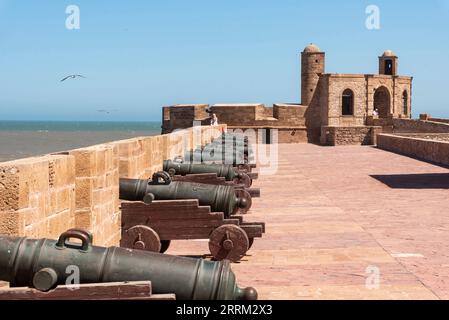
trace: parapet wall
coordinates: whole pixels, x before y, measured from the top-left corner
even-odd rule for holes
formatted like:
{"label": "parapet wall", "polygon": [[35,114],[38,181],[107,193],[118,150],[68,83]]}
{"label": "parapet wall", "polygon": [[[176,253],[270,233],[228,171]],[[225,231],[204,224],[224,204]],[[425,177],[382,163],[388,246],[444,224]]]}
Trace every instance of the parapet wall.
{"label": "parapet wall", "polygon": [[278,138],[278,143],[306,143],[309,139],[309,133],[306,126],[307,106],[296,104],[274,104],[273,107],[266,107],[264,104],[257,103],[253,104],[217,104],[210,106],[206,104],[188,105],[177,105],[169,107],[163,107],[163,133],[168,133],[174,130],[192,126],[194,122],[205,124],[210,121],[206,109],[216,114],[220,123],[226,124],[229,129],[240,130],[245,130],[274,129],[279,131]]}
{"label": "parapet wall", "polygon": [[75,186],[74,190],[75,198],[75,219],[73,227],[86,229],[92,232],[95,244],[108,246],[118,244],[120,237],[120,216],[118,194],[119,196],[118,182],[119,174],[118,147],[113,144],[103,144],[90,147],[68,151],[67,154],[75,159]]}
{"label": "parapet wall", "polygon": [[449,124],[449,119],[435,118],[429,118],[428,121],[435,122],[439,122]]}
{"label": "parapet wall", "polygon": [[382,131],[382,127],[372,126],[353,126],[345,127],[323,126],[321,129],[321,144],[330,146],[353,145],[376,145],[376,135]]}
{"label": "parapet wall", "polygon": [[403,135],[379,134],[377,137],[377,144],[378,148],[404,155],[409,156],[443,165],[449,165],[449,136],[442,137],[439,135],[428,135],[424,134],[420,135]]}
{"label": "parapet wall", "polygon": [[449,124],[441,122],[436,122],[420,120],[404,119],[400,119],[396,118],[392,119],[393,131],[396,133],[449,133]]}
{"label": "parapet wall", "polygon": [[76,206],[75,193],[75,160],[73,156],[63,155],[47,155],[47,156],[28,158],[4,163],[0,163],[0,233],[6,234],[35,237],[43,234],[53,238],[59,235],[62,231],[75,226],[75,210]]}
{"label": "parapet wall", "polygon": [[132,138],[54,154],[0,163],[0,234],[4,234],[37,238],[55,238],[68,229],[73,228],[83,228],[93,232],[94,244],[104,246],[118,245],[120,240],[120,226],[119,177],[142,178],[149,178],[153,173],[162,169],[163,160],[181,155],[188,149],[209,143],[214,137],[218,137],[227,126],[223,125],[214,127],[199,127],[187,129],[164,135]]}

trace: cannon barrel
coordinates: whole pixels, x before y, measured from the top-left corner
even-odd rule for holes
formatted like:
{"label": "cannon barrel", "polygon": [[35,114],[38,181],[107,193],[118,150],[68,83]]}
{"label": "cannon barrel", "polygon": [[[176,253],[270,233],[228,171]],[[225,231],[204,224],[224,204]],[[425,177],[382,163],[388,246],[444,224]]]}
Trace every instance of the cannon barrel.
{"label": "cannon barrel", "polygon": [[254,151],[249,141],[248,137],[242,135],[230,134],[232,135],[227,134],[213,140],[210,144],[206,145],[205,149],[216,149],[215,152],[228,153],[232,152],[235,154],[243,154],[246,161],[254,156]]}
{"label": "cannon barrel", "polygon": [[209,162],[229,164],[235,166],[254,161],[254,152],[247,136],[236,134],[231,134],[227,133],[213,140],[213,141],[202,148],[197,148],[191,151],[186,152],[183,159],[187,162]]}
{"label": "cannon barrel", "polygon": [[249,145],[242,142],[236,143],[237,142],[232,143],[232,140],[214,140],[214,141],[206,145],[210,147],[221,148],[225,149],[225,151],[230,152],[228,151],[233,150],[234,152],[238,152],[243,153],[246,155],[250,154],[252,152],[252,148]]}
{"label": "cannon barrel", "polygon": [[120,200],[151,202],[153,200],[198,199],[199,205],[207,205],[211,207],[212,211],[217,212],[223,212],[226,218],[235,213],[240,209],[248,210],[251,205],[250,195],[248,194],[243,197],[236,195],[236,191],[233,186],[223,185],[214,185],[195,183],[174,181],[167,184],[158,184],[153,182],[156,180],[147,180],[120,178],[119,185]]}
{"label": "cannon barrel", "polygon": [[[198,259],[172,256],[144,251],[113,247],[107,248],[92,245],[92,236],[84,230],[72,229],[62,234],[58,240],[41,239],[37,240],[18,237],[0,236],[0,280],[10,282],[11,287],[27,286],[36,288],[42,291],[47,291],[61,284],[72,284],[70,276],[75,273],[69,270],[79,269],[79,284],[88,283],[121,282],[128,281],[151,281],[153,293],[158,294],[174,293],[179,300],[248,300],[257,299],[257,292],[252,288],[240,289],[236,284],[235,276],[230,267],[229,261],[215,262]],[[69,243],[69,239],[79,239],[81,243]]]}
{"label": "cannon barrel", "polygon": [[236,168],[231,165],[219,164],[210,164],[198,163],[200,164],[174,162],[170,160],[165,160],[163,163],[163,170],[170,173],[181,175],[194,174],[211,173],[215,173],[219,177],[224,177],[228,181],[232,181],[235,179],[242,179],[247,174],[239,172]]}
{"label": "cannon barrel", "polygon": [[249,145],[249,141],[232,137],[221,137],[213,140],[211,143],[217,143],[226,144],[226,143],[235,145],[248,147]]}
{"label": "cannon barrel", "polygon": [[209,144],[202,149],[198,148],[191,151],[186,152],[184,156],[185,161],[196,162],[200,163],[203,162],[208,162],[223,163],[232,165],[236,166],[236,165],[248,163],[249,156],[243,152],[235,149],[230,149],[225,147],[220,144]]}
{"label": "cannon barrel", "polygon": [[248,140],[248,136],[242,134],[234,133],[223,133],[222,135],[214,139],[215,140],[233,139],[236,141],[241,141],[245,143],[248,143],[249,139]]}
{"label": "cannon barrel", "polygon": [[235,145],[233,146],[238,146],[242,147],[243,146],[246,148],[250,147],[250,142],[247,136],[241,136],[233,134],[226,134],[214,139],[213,139],[211,143],[230,144]]}

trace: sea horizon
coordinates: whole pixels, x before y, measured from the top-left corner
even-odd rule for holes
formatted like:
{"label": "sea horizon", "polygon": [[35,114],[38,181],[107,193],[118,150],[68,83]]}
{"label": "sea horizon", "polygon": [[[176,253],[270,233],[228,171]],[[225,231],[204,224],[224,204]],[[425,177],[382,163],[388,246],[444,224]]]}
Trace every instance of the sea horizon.
{"label": "sea horizon", "polygon": [[127,139],[140,136],[149,136],[161,134],[161,122],[155,121],[93,121],[41,120],[0,120],[0,162],[64,151],[117,140]]}

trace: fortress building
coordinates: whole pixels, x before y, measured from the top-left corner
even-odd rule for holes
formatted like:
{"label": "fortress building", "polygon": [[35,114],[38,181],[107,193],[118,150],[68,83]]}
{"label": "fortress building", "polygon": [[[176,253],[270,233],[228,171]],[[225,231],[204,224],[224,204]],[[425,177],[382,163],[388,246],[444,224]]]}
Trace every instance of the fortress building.
{"label": "fortress building", "polygon": [[303,143],[308,142],[326,145],[353,144],[375,144],[375,135],[390,128],[393,118],[411,118],[412,77],[398,75],[398,57],[390,50],[384,52],[379,58],[379,74],[331,74],[325,72],[325,54],[315,44],[309,44],[301,54],[301,103],[290,103],[274,104],[272,108],[266,107],[262,104],[216,104],[211,106],[204,104],[182,105],[163,107],[163,134],[177,129],[191,127],[194,121],[201,121],[206,124],[208,115],[207,108],[217,114],[220,123],[226,123],[230,129],[265,129],[269,132],[276,128],[279,143]]}

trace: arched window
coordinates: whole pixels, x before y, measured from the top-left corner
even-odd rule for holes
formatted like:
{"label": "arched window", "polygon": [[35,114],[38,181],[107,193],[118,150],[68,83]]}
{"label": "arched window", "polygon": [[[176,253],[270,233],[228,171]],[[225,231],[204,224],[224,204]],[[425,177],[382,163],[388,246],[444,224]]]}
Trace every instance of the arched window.
{"label": "arched window", "polygon": [[393,75],[393,61],[389,59],[385,60],[385,75]]}
{"label": "arched window", "polygon": [[403,112],[406,116],[408,113],[408,94],[406,90],[403,93]]}
{"label": "arched window", "polygon": [[342,99],[342,115],[353,115],[354,113],[354,94],[352,90],[348,89],[347,89],[343,92]]}
{"label": "arched window", "polygon": [[391,96],[389,90],[384,86],[380,86],[382,87],[377,88],[374,95],[374,110],[378,112],[379,118],[384,118],[388,117],[391,113]]}

